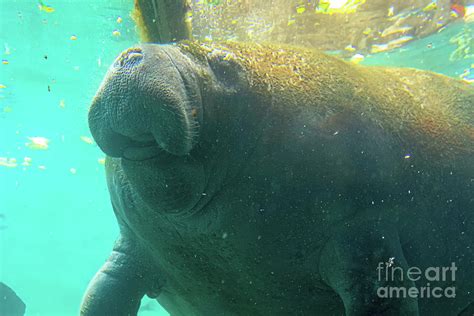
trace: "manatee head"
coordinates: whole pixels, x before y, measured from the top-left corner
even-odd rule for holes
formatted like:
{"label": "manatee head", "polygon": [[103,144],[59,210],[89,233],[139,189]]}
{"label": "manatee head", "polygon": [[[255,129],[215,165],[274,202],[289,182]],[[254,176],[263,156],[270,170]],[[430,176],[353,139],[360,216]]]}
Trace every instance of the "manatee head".
{"label": "manatee head", "polygon": [[119,189],[125,189],[133,195],[135,207],[139,203],[135,201],[140,198],[151,210],[170,214],[200,211],[224,186],[232,183],[231,178],[238,176],[246,165],[258,143],[267,109],[252,90],[245,70],[240,62],[229,57],[229,53],[224,49],[203,47],[193,42],[183,42],[175,45],[144,44],[124,51],[111,66],[93,100],[89,113],[89,125],[93,136],[98,145],[109,157],[106,167],[112,199],[118,200],[126,194]]}
{"label": "manatee head", "polygon": [[[173,46],[143,45],[125,51],[117,58],[109,70],[93,101],[89,114],[89,121],[92,132],[100,148],[108,155],[112,157],[124,157],[135,160],[143,160],[155,155],[158,149],[173,155],[181,156],[189,153],[198,139],[201,104],[199,87],[191,67],[190,61]],[[145,146],[150,150],[142,150]]]}
{"label": "manatee head", "polygon": [[111,66],[94,99],[89,112],[89,124],[92,134],[98,145],[109,157],[116,158],[114,164],[119,166],[120,171],[124,173],[133,190],[145,203],[154,208],[170,212],[193,208],[201,197],[206,185],[203,162],[193,152],[199,140],[202,121],[202,111],[201,90],[191,61],[174,46],[143,45],[124,51]]}

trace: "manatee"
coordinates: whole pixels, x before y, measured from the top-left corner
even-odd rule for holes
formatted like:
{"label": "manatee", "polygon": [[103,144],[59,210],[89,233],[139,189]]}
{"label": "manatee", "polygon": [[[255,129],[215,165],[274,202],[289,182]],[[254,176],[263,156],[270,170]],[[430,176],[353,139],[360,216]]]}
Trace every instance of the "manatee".
{"label": "manatee", "polygon": [[5,316],[22,316],[25,314],[26,306],[20,297],[16,294],[14,290],[2,282],[0,282],[0,315]]}
{"label": "manatee", "polygon": [[106,154],[106,178],[120,234],[108,259],[89,284],[81,306],[81,315],[136,315],[143,295],[155,298],[173,316],[250,315],[457,315],[471,309],[474,302],[474,157],[474,88],[464,82],[426,71],[353,65],[317,51],[295,47],[230,42],[207,43],[184,41],[171,45],[145,44],[125,50],[113,63],[94,98],[89,113],[89,126],[97,144]]}

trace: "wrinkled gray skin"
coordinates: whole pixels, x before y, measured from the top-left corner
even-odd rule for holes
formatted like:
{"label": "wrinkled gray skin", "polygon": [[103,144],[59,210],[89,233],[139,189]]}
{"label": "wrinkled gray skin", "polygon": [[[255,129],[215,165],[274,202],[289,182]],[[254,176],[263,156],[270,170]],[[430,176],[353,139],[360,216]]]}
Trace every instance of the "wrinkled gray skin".
{"label": "wrinkled gray skin", "polygon": [[[395,138],[372,126],[356,123],[346,129],[348,137],[321,133],[318,116],[312,114],[312,108],[297,104],[278,104],[279,100],[272,100],[272,108],[251,91],[241,68],[221,60],[200,61],[183,53],[175,46],[144,45],[124,52],[111,67],[95,98],[90,111],[90,128],[97,143],[108,156],[106,164],[107,180],[113,206],[121,232],[110,257],[91,282],[82,302],[81,314],[85,316],[110,315],[136,315],[142,295],[154,296],[172,316],[251,315],[468,315],[474,303],[473,248],[473,215],[472,174],[459,176],[452,165],[436,172],[420,172],[407,164]],[[377,265],[392,258],[396,267],[445,267],[456,261],[456,299],[380,299],[375,292],[379,286],[414,286],[409,280],[378,281]],[[452,170],[453,180],[442,182]],[[451,283],[431,282],[445,288]],[[427,285],[425,278],[418,286]]]}

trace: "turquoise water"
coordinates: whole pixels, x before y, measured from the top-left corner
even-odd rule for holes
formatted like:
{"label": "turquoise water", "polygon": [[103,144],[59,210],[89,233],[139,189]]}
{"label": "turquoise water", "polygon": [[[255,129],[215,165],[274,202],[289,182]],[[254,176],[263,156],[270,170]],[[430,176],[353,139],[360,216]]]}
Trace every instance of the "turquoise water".
{"label": "turquoise water", "polygon": [[[50,1],[56,11],[51,13],[40,11],[35,1],[14,1],[0,0],[0,47],[4,64],[0,65],[0,84],[7,87],[0,89],[0,157],[16,159],[16,167],[0,166],[0,280],[13,288],[27,304],[27,315],[76,315],[84,291],[91,278],[107,257],[118,232],[106,189],[103,167],[97,160],[104,157],[96,145],[88,143],[87,108],[108,66],[119,52],[139,41],[129,14],[133,1],[116,0],[109,3],[98,1]],[[474,61],[472,57],[449,61],[450,56],[458,47],[448,40],[460,33],[473,32],[473,24],[454,23],[442,32],[415,42],[395,51],[366,58],[363,63],[414,67],[431,70],[456,77],[471,67]],[[50,140],[47,151],[27,148],[28,137],[43,137]],[[147,301],[139,314],[168,315],[154,303]],[[26,156],[32,160],[28,166],[22,166]]]}
{"label": "turquoise water", "polygon": [[[87,107],[108,66],[119,52],[137,42],[133,24],[128,15],[131,9],[132,1],[114,1],[113,6],[94,1],[67,2],[61,1],[51,2],[56,11],[52,13],[40,12],[35,1],[11,1],[1,0],[0,41],[2,56],[9,63],[0,65],[0,83],[7,87],[0,90],[0,157],[17,158],[18,166],[14,168],[0,167],[0,211],[3,215],[0,221],[0,280],[14,289],[27,304],[27,315],[77,315],[82,295],[90,279],[108,256],[118,231],[110,205],[104,179],[103,167],[97,161],[104,156],[97,147],[81,140],[81,136],[90,137],[87,122]],[[50,142],[47,150],[33,150],[25,146],[29,137],[46,137]],[[21,166],[25,157],[31,157],[31,166]],[[115,30],[121,31],[120,37],[112,35]],[[122,17],[122,23],[117,23],[117,17]],[[74,34],[78,40],[70,40]]]}

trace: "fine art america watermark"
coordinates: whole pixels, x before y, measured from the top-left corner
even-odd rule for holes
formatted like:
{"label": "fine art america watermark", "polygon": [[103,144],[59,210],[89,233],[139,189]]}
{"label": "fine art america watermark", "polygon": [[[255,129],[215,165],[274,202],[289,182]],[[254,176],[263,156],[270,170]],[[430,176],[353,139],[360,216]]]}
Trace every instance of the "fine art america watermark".
{"label": "fine art america watermark", "polygon": [[456,294],[456,289],[453,285],[456,280],[456,275],[457,267],[453,261],[450,266],[432,267],[428,267],[423,269],[414,266],[405,269],[399,266],[395,265],[395,258],[391,258],[386,262],[380,262],[377,267],[378,278],[379,284],[391,284],[403,282],[404,284],[417,282],[418,286],[413,286],[409,287],[404,285],[398,286],[382,286],[377,289],[377,295],[381,298],[439,298],[443,297],[448,298],[455,298]]}

